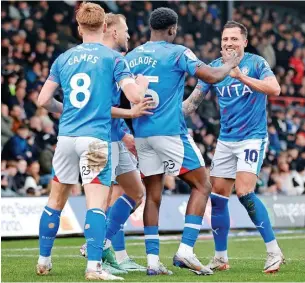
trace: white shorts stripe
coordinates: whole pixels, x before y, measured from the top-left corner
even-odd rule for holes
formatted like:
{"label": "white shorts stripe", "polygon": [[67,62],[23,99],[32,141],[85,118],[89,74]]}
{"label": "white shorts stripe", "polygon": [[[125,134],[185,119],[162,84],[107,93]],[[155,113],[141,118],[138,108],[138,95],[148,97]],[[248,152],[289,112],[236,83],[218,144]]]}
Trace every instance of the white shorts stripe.
{"label": "white shorts stripe", "polygon": [[153,240],[154,239],[159,240],[159,234],[155,235],[147,235],[143,236],[145,237],[145,240]]}
{"label": "white shorts stripe", "polygon": [[106,218],[106,216],[104,212],[99,210],[92,210],[93,213],[101,214],[102,215]]}
{"label": "white shorts stripe", "polygon": [[187,138],[197,157],[199,161],[201,166],[205,166],[205,162],[204,161],[201,153],[199,149],[196,145],[193,139],[190,135],[187,135]]}
{"label": "white shorts stripe", "polygon": [[131,203],[123,196],[119,197],[124,200],[130,207],[132,210],[133,208],[133,207]]}
{"label": "white shorts stripe", "polygon": [[190,223],[186,223],[185,222],[184,227],[192,228],[198,230],[202,229],[201,228],[201,224],[194,224]]}

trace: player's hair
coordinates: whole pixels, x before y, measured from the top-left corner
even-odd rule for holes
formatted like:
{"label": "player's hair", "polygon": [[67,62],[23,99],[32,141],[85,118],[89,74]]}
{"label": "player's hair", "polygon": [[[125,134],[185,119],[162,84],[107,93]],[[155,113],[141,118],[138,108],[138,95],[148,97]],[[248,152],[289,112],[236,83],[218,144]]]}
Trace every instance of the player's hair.
{"label": "player's hair", "polygon": [[101,28],[105,21],[105,13],[103,8],[97,4],[92,3],[88,2],[82,2],[78,10],[76,12],[76,19],[78,24],[85,29],[89,30],[90,31],[95,31]]}
{"label": "player's hair", "polygon": [[242,24],[238,22],[234,21],[229,21],[224,25],[223,30],[223,31],[228,28],[236,28],[236,27],[240,29],[242,35],[243,34],[247,39],[248,33],[247,28]]}
{"label": "player's hair", "polygon": [[124,20],[126,23],[126,18],[123,14],[119,14],[107,13],[105,19],[106,23],[108,28],[114,25],[119,22],[119,20],[120,18]]}
{"label": "player's hair", "polygon": [[178,16],[176,12],[173,10],[169,8],[161,7],[162,8],[155,9],[151,14],[149,21],[150,25],[153,30],[164,30],[168,28],[173,25],[177,24],[178,20]]}

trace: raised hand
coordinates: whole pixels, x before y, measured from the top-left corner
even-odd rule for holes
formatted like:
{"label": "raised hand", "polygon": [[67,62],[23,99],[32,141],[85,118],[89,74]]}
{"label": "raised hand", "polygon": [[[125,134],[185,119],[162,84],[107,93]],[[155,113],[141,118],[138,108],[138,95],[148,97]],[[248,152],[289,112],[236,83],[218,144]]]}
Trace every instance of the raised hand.
{"label": "raised hand", "polygon": [[234,68],[238,66],[240,62],[241,59],[235,51],[231,52],[223,51],[221,51],[223,62],[228,64]]}

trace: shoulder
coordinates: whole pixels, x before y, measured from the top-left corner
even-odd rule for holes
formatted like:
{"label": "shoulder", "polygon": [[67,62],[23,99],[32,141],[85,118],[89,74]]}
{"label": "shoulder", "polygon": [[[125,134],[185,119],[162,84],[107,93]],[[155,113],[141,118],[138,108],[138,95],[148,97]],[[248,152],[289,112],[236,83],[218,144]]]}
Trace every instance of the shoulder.
{"label": "shoulder", "polygon": [[223,64],[222,59],[222,57],[220,57],[214,60],[210,63],[208,65],[212,67],[222,66],[221,65]]}
{"label": "shoulder", "polygon": [[261,62],[266,62],[266,61],[262,56],[255,54],[246,52],[245,54],[247,62],[248,61],[250,61],[258,63]]}

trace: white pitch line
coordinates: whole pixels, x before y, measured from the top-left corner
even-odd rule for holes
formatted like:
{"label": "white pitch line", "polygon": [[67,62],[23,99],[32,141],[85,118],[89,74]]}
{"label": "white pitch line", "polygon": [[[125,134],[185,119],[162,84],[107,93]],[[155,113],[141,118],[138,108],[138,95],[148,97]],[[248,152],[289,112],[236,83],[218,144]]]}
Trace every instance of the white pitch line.
{"label": "white pitch line", "polygon": [[[0,250],[5,251],[32,251],[39,250],[39,248],[38,247],[34,248],[30,248],[24,247],[26,248],[3,248]],[[260,237],[250,238],[241,238],[235,237],[237,238],[229,239],[229,241],[237,242],[241,242],[256,241],[261,239]],[[283,240],[300,239],[305,239],[305,235],[298,235],[296,236],[280,236],[276,237],[278,241],[279,240]],[[54,250],[59,249],[59,250],[66,249],[79,249],[80,245],[78,246],[57,246],[53,247]],[[160,240],[160,244],[163,245],[174,244],[180,241],[180,240],[176,239],[178,240]],[[132,243],[128,243],[128,240],[126,243],[127,246],[140,246],[138,245],[145,246],[144,239],[143,238],[143,242]],[[204,241],[211,241],[214,239],[204,239]]]}
{"label": "white pitch line", "polygon": [[[28,257],[26,258],[38,257],[38,255],[36,254],[25,254],[27,255],[19,254],[2,254],[2,257],[13,257],[11,258],[18,257]],[[265,260],[265,257],[230,257],[230,260],[255,260],[259,261],[261,260]],[[52,258],[83,258],[82,256],[78,255],[70,255],[64,254],[66,255],[52,255]],[[285,258],[285,260],[290,261],[303,261],[305,258]],[[146,259],[146,256],[131,256],[131,258],[136,259]],[[160,256],[160,258],[167,259],[172,259],[172,257],[170,256]],[[211,259],[211,255],[210,257],[197,257],[200,259]]]}

